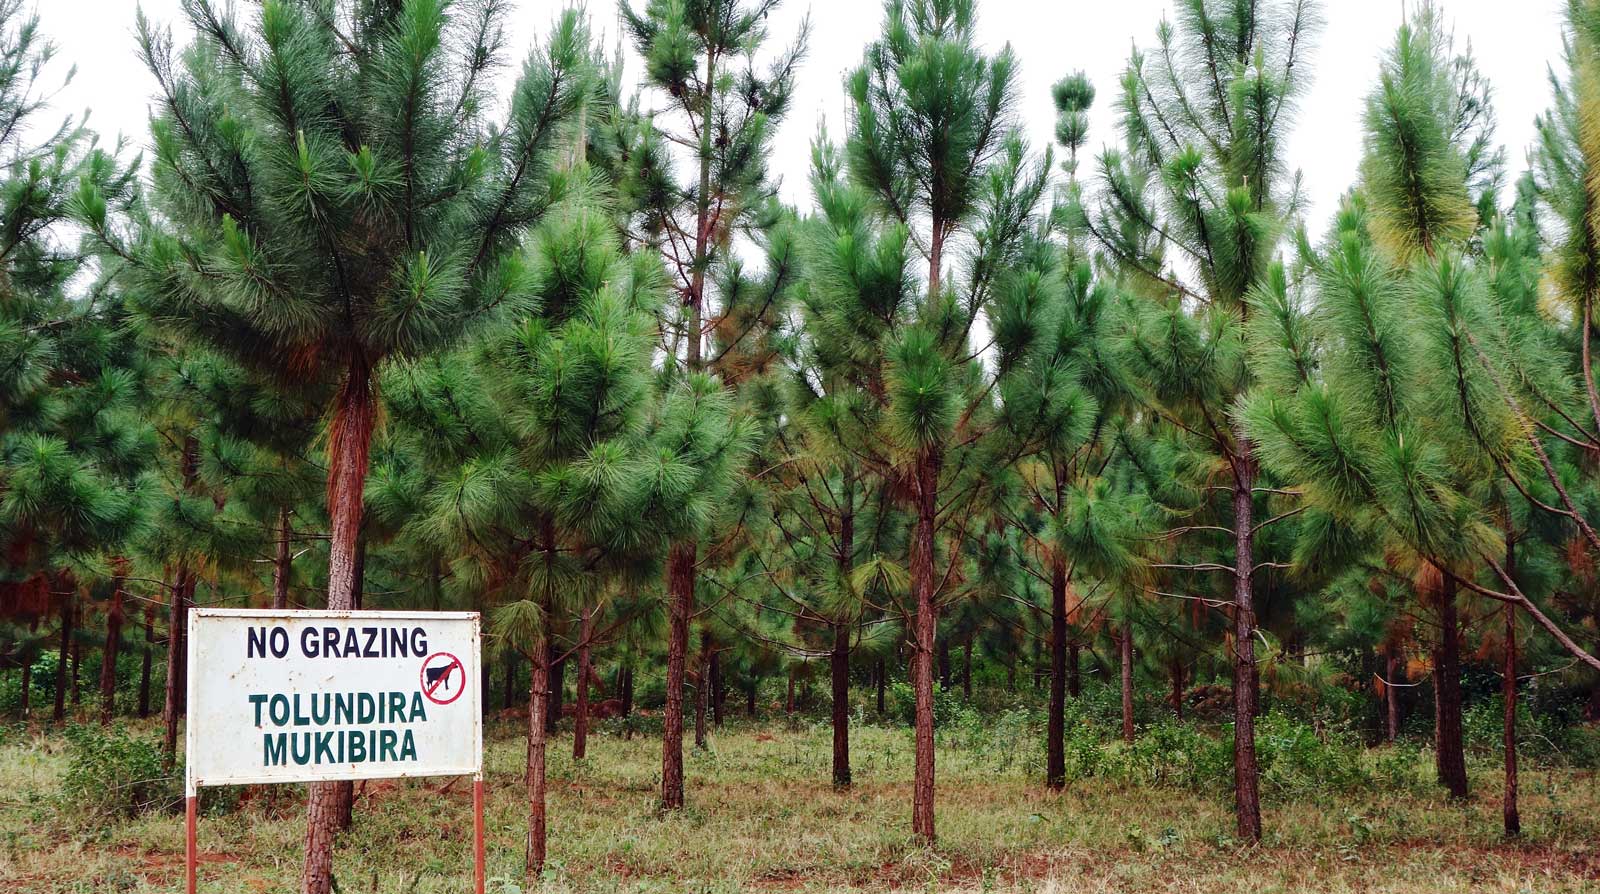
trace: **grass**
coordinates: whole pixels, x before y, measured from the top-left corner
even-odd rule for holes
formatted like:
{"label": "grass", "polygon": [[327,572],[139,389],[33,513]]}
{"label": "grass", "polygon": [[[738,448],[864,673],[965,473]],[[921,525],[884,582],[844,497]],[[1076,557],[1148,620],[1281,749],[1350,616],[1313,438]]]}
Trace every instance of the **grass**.
{"label": "grass", "polygon": [[[939,752],[938,848],[917,848],[908,837],[912,737],[906,729],[859,725],[852,737],[855,786],[841,793],[829,785],[829,732],[825,725],[731,726],[713,735],[708,751],[688,751],[689,806],[676,816],[657,815],[659,742],[648,735],[626,740],[611,728],[591,740],[589,759],[574,765],[566,732],[551,749],[550,864],[538,888],[552,892],[684,892],[882,890],[1197,892],[1554,892],[1600,890],[1600,781],[1589,771],[1537,770],[1523,775],[1523,839],[1512,844],[1501,837],[1496,767],[1474,766],[1474,799],[1451,805],[1426,785],[1269,801],[1265,844],[1250,849],[1233,842],[1229,796],[1080,779],[1054,794],[1039,785],[1039,743],[1031,737],[950,736]],[[17,729],[0,744],[0,892],[171,892],[181,884],[183,832],[177,812],[98,822],[63,808],[59,784],[69,760],[62,737]],[[470,889],[471,786],[437,779],[369,784],[335,858],[342,892],[456,892]],[[251,794],[200,819],[201,892],[285,892],[295,890],[301,849],[303,791],[283,787]],[[489,892],[519,892],[526,810],[520,776],[525,753],[518,723],[491,724],[486,757]]]}

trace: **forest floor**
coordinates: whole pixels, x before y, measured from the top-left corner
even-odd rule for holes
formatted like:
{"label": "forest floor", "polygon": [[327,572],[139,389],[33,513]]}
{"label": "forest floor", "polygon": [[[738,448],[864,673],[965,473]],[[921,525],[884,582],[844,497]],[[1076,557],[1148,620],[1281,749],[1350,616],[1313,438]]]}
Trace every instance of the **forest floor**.
{"label": "forest floor", "polygon": [[[689,806],[676,816],[656,814],[660,742],[649,736],[596,735],[586,762],[574,764],[566,730],[551,746],[550,856],[541,889],[552,892],[929,891],[1176,892],[1556,892],[1600,890],[1600,778],[1590,772],[1539,769],[1523,775],[1524,838],[1511,844],[1501,836],[1497,768],[1475,765],[1473,800],[1457,806],[1428,791],[1367,789],[1354,793],[1268,800],[1265,843],[1252,849],[1233,842],[1229,796],[1083,779],[1054,794],[1040,786],[1035,742],[950,742],[938,752],[938,848],[917,848],[908,838],[912,738],[907,729],[863,726],[852,731],[854,786],[838,792],[829,783],[830,733],[824,724],[797,725],[739,726],[713,733],[708,751],[686,748]],[[181,889],[183,837],[181,813],[159,813],[124,820],[90,821],[60,807],[59,786],[68,761],[64,739],[16,729],[0,739],[0,892],[169,892]],[[361,792],[355,825],[339,842],[335,866],[344,892],[456,892],[470,890],[471,785],[434,779],[367,784]],[[200,891],[258,893],[295,891],[303,830],[303,791],[286,787],[203,814],[199,824]],[[488,729],[487,851],[490,894],[520,892],[526,812],[521,776],[525,749],[517,722],[497,722]]]}

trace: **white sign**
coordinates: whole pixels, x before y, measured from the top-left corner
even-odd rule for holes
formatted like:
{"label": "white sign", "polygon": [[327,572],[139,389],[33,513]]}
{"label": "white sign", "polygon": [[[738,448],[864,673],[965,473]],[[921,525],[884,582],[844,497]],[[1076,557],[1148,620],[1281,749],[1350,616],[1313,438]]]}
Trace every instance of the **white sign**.
{"label": "white sign", "polygon": [[366,612],[194,609],[189,612],[186,753],[187,790],[192,794],[198,786],[476,774],[482,769],[479,614],[452,612]]}

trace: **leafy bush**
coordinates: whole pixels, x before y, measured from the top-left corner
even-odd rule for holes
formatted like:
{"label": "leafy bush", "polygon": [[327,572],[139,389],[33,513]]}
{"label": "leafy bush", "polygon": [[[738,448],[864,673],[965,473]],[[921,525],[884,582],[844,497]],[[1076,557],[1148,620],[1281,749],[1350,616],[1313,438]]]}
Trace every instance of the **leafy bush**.
{"label": "leafy bush", "polygon": [[1350,790],[1364,784],[1369,780],[1362,761],[1362,747],[1358,738],[1346,729],[1317,731],[1313,726],[1275,711],[1258,719],[1256,730],[1257,757],[1261,768],[1263,789],[1269,792],[1306,797],[1329,791]]}
{"label": "leafy bush", "polygon": [[66,812],[81,819],[96,819],[131,816],[176,805],[182,801],[181,775],[170,775],[163,772],[160,745],[152,739],[132,735],[120,726],[108,729],[91,726],[72,726],[65,732],[69,745],[69,764],[62,780],[62,803]]}

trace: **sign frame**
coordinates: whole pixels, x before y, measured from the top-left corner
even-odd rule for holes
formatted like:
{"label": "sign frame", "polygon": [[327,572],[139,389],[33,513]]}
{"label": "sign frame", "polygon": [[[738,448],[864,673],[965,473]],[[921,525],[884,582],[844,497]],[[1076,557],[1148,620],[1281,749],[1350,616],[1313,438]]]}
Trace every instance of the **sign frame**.
{"label": "sign frame", "polygon": [[[446,776],[473,776],[473,845],[475,893],[483,894],[485,883],[483,751],[483,697],[480,675],[467,673],[465,663],[451,655],[462,668],[462,691],[478,688],[476,709],[470,712],[473,741],[474,766],[454,768],[460,772],[408,772],[374,768],[369,770],[353,769],[311,779],[286,780],[273,776],[230,775],[212,780],[194,776],[190,755],[196,754],[196,744],[202,733],[187,715],[185,721],[185,853],[187,894],[196,894],[198,853],[196,839],[199,788],[203,786],[274,784],[290,784]],[[471,654],[482,660],[481,617],[480,612],[404,610],[388,611],[301,609],[294,610],[213,608],[191,606],[185,614],[185,715],[194,703],[197,677],[196,627],[205,618],[235,618],[264,622],[292,620],[307,621],[471,621]]]}

